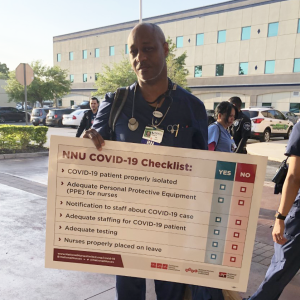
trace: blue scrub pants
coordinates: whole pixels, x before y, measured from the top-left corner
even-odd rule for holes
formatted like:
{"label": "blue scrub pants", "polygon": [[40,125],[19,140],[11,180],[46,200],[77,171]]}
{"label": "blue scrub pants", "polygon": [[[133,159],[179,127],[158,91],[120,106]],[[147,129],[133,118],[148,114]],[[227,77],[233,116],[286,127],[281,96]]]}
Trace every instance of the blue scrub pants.
{"label": "blue scrub pants", "polygon": [[[116,300],[145,300],[146,288],[146,281],[144,278],[140,278],[120,276],[116,276]],[[183,300],[186,285],[184,284],[164,281],[154,280],[155,285],[155,289],[157,297],[157,300]]]}
{"label": "blue scrub pants", "polygon": [[287,244],[281,245],[274,243],[274,248],[275,252],[272,258],[272,260],[263,282],[255,293],[249,298],[252,300],[275,300],[279,298],[284,288],[293,278],[300,268],[300,201],[295,201],[285,221],[285,236],[288,240]]}

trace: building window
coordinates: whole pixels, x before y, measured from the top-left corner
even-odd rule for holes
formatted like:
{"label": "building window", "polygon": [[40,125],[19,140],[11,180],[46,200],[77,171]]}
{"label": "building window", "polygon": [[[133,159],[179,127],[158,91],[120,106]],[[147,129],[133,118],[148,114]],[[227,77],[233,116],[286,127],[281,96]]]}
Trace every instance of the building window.
{"label": "building window", "polygon": [[214,111],[216,108],[220,103],[221,102],[214,102]]}
{"label": "building window", "polygon": [[204,45],[204,35],[202,32],[201,34],[197,34],[196,37],[196,46]]}
{"label": "building window", "polygon": [[114,46],[110,46],[109,49],[109,56],[114,56],[115,55],[115,51]]}
{"label": "building window", "polygon": [[299,113],[300,111],[300,103],[290,103],[290,112],[297,113]]}
{"label": "building window", "polygon": [[277,36],[278,34],[278,22],[274,22],[276,23],[269,23],[268,28],[268,37],[270,37]]}
{"label": "building window", "polygon": [[57,62],[61,62],[61,54],[59,52],[57,55]]}
{"label": "building window", "polygon": [[71,108],[75,103],[74,100],[70,100],[70,104]]}
{"label": "building window", "polygon": [[265,64],[265,74],[273,74],[275,70],[275,60],[269,60],[271,61],[266,61]]}
{"label": "building window", "polygon": [[242,29],[241,40],[248,40],[250,39],[251,31],[251,26],[247,26],[249,27],[243,27]]}
{"label": "building window", "polygon": [[195,66],[194,77],[202,77],[202,66]]}
{"label": "building window", "polygon": [[176,47],[178,48],[182,48],[183,46],[183,36],[178,36],[180,37],[176,37]]}
{"label": "building window", "polygon": [[82,53],[82,57],[83,59],[87,59],[87,50],[83,50]]}
{"label": "building window", "polygon": [[223,76],[224,74],[224,64],[217,64],[216,67],[216,76]]}
{"label": "building window", "polygon": [[220,30],[222,31],[218,31],[218,41],[216,42],[221,43],[227,42],[226,41],[226,30]]}
{"label": "building window", "polygon": [[73,83],[74,81],[74,75],[71,74],[70,77],[70,82]]}
{"label": "building window", "polygon": [[262,103],[262,107],[272,107],[272,103]]}
{"label": "building window", "polygon": [[59,99],[58,102],[58,106],[62,106],[62,99]]}
{"label": "building window", "polygon": [[294,67],[293,72],[295,73],[299,73],[300,71],[300,58],[296,58],[294,61]]}
{"label": "building window", "polygon": [[87,82],[87,74],[85,72],[83,75],[83,82]]}
{"label": "building window", "polygon": [[100,56],[100,52],[99,48],[95,48],[95,57],[98,58]]}
{"label": "building window", "polygon": [[73,52],[69,52],[69,60],[72,61],[73,59]]}
{"label": "building window", "polygon": [[129,54],[128,44],[125,44],[125,54]]}
{"label": "building window", "polygon": [[243,62],[245,63],[240,63],[239,66],[239,75],[247,75],[248,73],[248,62]]}
{"label": "building window", "polygon": [[298,28],[297,33],[300,33],[300,19],[298,19]]}
{"label": "building window", "polygon": [[99,76],[99,73],[95,73],[95,80],[96,82]]}

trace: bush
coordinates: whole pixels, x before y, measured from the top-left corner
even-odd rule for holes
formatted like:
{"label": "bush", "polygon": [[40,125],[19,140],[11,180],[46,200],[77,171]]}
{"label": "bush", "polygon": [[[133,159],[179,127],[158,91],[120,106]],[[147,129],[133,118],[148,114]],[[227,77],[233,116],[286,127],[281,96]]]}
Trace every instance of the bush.
{"label": "bush", "polygon": [[20,149],[24,150],[31,145],[36,145],[42,147],[47,140],[47,135],[48,127],[42,126],[37,127],[29,126],[4,125],[3,125],[0,125],[0,149],[11,149],[9,150]]}

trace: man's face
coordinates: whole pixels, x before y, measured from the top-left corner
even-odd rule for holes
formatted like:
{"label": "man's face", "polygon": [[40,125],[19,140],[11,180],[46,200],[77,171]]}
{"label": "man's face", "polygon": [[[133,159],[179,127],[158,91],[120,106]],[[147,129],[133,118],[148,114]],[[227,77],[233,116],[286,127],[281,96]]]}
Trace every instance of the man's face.
{"label": "man's face", "polygon": [[166,75],[166,63],[165,59],[168,53],[168,44],[160,39],[152,27],[148,26],[140,26],[132,31],[128,39],[128,43],[130,54],[129,56],[132,67],[137,76],[140,81],[145,82],[157,82]]}
{"label": "man's face", "polygon": [[96,100],[90,100],[90,107],[93,111],[97,111],[98,109],[99,104],[98,103]]}

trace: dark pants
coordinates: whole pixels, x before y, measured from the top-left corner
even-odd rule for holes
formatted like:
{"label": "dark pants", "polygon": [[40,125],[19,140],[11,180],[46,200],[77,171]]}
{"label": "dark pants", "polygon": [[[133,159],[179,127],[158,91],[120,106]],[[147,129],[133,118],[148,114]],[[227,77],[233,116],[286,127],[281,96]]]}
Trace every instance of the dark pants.
{"label": "dark pants", "polygon": [[192,294],[192,300],[224,300],[223,294],[221,289],[205,287],[201,286],[190,285],[190,287]]}

